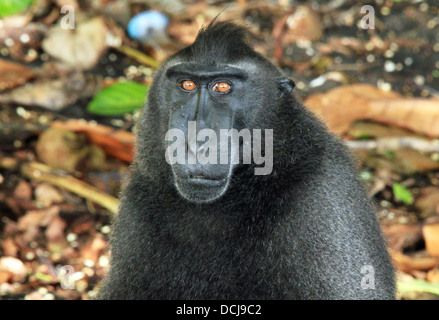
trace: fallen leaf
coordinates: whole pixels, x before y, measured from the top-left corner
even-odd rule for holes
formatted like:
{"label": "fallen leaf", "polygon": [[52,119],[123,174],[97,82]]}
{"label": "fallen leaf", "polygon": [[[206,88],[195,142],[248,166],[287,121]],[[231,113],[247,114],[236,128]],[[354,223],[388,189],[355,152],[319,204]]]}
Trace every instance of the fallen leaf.
{"label": "fallen leaf", "polygon": [[57,242],[65,239],[64,235],[64,231],[67,225],[65,221],[61,218],[57,216],[52,219],[45,232],[45,235],[48,241],[53,242]]}
{"label": "fallen leaf", "polygon": [[383,168],[388,169],[394,172],[398,172],[404,174],[412,174],[418,172],[426,172],[439,169],[439,162],[435,161],[430,157],[412,149],[400,149],[393,152],[388,152],[385,150],[379,152],[363,150],[355,150],[356,155],[360,158],[363,164],[368,167],[375,168]]}
{"label": "fallen leaf", "polygon": [[323,29],[321,24],[321,20],[318,14],[308,6],[304,5],[301,5],[296,8],[294,12],[280,19],[278,23],[273,28],[273,38],[279,40],[283,45],[287,45],[301,41],[317,41],[323,36]]}
{"label": "fallen leaf", "polygon": [[379,123],[367,121],[357,121],[352,124],[349,129],[348,134],[351,137],[355,139],[373,138],[388,137],[410,137],[412,136],[417,137],[411,131],[404,129],[399,128],[392,126],[384,125]]}
{"label": "fallen leaf", "polygon": [[100,147],[104,150],[105,153],[113,157],[127,162],[131,162],[133,158],[135,136],[130,132],[122,130],[116,130],[110,127],[87,122],[83,120],[75,120],[73,119],[66,122],[56,121],[50,125],[54,128],[62,128],[77,132],[83,132],[87,134],[87,138],[91,143]]}
{"label": "fallen leaf", "polygon": [[16,258],[12,257],[1,257],[0,260],[0,271],[4,271],[8,272],[12,274],[12,281],[17,282],[19,282],[25,279],[26,277],[27,270],[25,266],[22,261]]}
{"label": "fallen leaf", "polygon": [[37,204],[42,208],[46,208],[51,206],[52,204],[59,203],[64,201],[64,199],[60,192],[54,187],[48,184],[43,183],[38,185],[35,189],[35,196]]}
{"label": "fallen leaf", "polygon": [[422,239],[422,229],[420,225],[408,224],[392,224],[388,226],[383,226],[383,232],[387,240],[388,247],[394,250],[402,252],[405,249],[413,246]]}
{"label": "fallen leaf", "polygon": [[192,44],[195,40],[197,36],[200,29],[200,25],[194,20],[189,22],[183,21],[172,21],[168,29],[168,33],[173,37],[177,39],[181,43],[187,45]]}
{"label": "fallen leaf", "polygon": [[15,197],[22,200],[31,200],[32,198],[32,189],[29,183],[23,180],[19,182],[14,191],[14,197]]}
{"label": "fallen leaf", "polygon": [[[9,236],[3,241],[1,245],[4,257],[5,256],[7,256],[16,257],[19,249],[12,236]],[[1,280],[0,282],[1,284]]]}
{"label": "fallen leaf", "polygon": [[58,216],[59,211],[59,207],[54,206],[47,209],[37,210],[32,210],[27,212],[24,216],[20,217],[18,221],[17,226],[20,231],[24,231],[23,239],[27,242],[29,242],[33,240],[39,232],[39,228],[42,226],[47,226],[51,222],[54,217]]}
{"label": "fallen leaf", "polygon": [[399,270],[406,272],[412,272],[418,270],[422,270],[426,271],[434,268],[439,265],[439,259],[432,257],[427,256],[423,257],[407,255],[397,251],[393,250],[389,250],[393,259],[394,263]]}
{"label": "fallen leaf", "polygon": [[18,0],[14,1],[0,1],[0,17],[2,17],[19,13],[23,11],[29,7],[34,1],[35,0],[24,0],[16,1]]}
{"label": "fallen leaf", "polygon": [[334,52],[340,53],[346,56],[351,56],[355,54],[360,54],[365,50],[364,44],[360,39],[351,37],[330,37],[327,41],[318,45],[319,50],[322,55],[328,55]]}
{"label": "fallen leaf", "polygon": [[93,261],[94,264],[96,264],[103,249],[107,248],[108,244],[102,237],[99,233],[95,238],[82,249],[81,254],[84,260],[89,260]]}
{"label": "fallen leaf", "polygon": [[13,278],[13,273],[6,270],[1,270],[0,268],[0,284],[3,284],[7,282],[11,279]]}
{"label": "fallen leaf", "polygon": [[439,136],[439,100],[435,99],[411,98],[405,98],[395,92],[381,90],[373,86],[366,84],[356,84],[354,85],[344,86],[333,89],[323,94],[315,94],[308,97],[305,101],[306,106],[329,125],[331,130],[338,134],[342,134],[346,132],[354,121],[363,120],[370,120],[408,129],[431,137],[435,137]]}
{"label": "fallen leaf", "polygon": [[79,24],[75,30],[68,29],[64,29],[57,23],[48,33],[42,44],[44,50],[50,55],[80,69],[89,69],[95,66],[99,59],[108,47],[107,38],[109,35],[109,30],[102,17],[97,17]]}
{"label": "fallen leaf", "polygon": [[0,59],[0,92],[4,90],[11,89],[23,85],[35,76],[34,72],[26,67],[19,64],[7,61]]}
{"label": "fallen leaf", "polygon": [[85,169],[102,168],[105,161],[105,154],[96,146],[91,146],[88,144],[85,134],[77,133],[61,128],[48,128],[39,138],[36,147],[36,151],[40,159],[51,167],[70,171],[82,168]]}
{"label": "fallen leaf", "polygon": [[92,101],[88,104],[87,109],[90,113],[107,116],[122,115],[126,113],[132,112],[142,107],[145,103],[149,87],[135,82],[118,82],[106,87],[100,91],[93,97]]}
{"label": "fallen leaf", "polygon": [[427,273],[426,280],[431,283],[439,283],[439,268],[436,268],[431,270]]}
{"label": "fallen leaf", "polygon": [[0,95],[0,102],[5,103],[14,103],[29,106],[36,106],[48,109],[54,111],[58,111],[76,102],[78,99],[92,96],[96,92],[98,85],[94,76],[90,75],[86,76],[80,72],[74,72],[67,76],[56,79],[42,79],[15,89],[9,92],[6,92]]}
{"label": "fallen leaf", "polygon": [[411,205],[413,203],[414,199],[412,193],[404,186],[398,183],[394,183],[393,186],[393,192],[396,199],[402,202],[407,205]]}
{"label": "fallen leaf", "polygon": [[424,225],[422,229],[426,247],[427,252],[432,256],[435,257],[439,257],[439,224],[430,224],[428,225]]}
{"label": "fallen leaf", "polygon": [[439,204],[439,188],[430,186],[420,189],[416,200],[414,204],[415,208],[419,210],[423,217],[435,215],[436,213],[436,209]]}

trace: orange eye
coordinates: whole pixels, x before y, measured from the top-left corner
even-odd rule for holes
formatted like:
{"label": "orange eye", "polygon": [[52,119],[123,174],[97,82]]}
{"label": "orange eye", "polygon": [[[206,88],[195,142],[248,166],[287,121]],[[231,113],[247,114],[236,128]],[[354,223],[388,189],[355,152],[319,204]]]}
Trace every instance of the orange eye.
{"label": "orange eye", "polygon": [[180,85],[181,88],[187,91],[193,91],[195,88],[195,83],[193,81],[189,80],[185,80],[181,82]]}
{"label": "orange eye", "polygon": [[212,90],[217,92],[226,93],[230,90],[231,87],[229,83],[223,82],[219,82],[221,83],[217,83],[213,86]]}

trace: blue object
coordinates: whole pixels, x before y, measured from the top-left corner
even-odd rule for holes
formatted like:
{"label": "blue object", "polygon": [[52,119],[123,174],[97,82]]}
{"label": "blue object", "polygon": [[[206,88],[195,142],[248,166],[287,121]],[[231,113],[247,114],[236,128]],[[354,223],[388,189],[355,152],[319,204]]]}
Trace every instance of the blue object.
{"label": "blue object", "polygon": [[153,10],[149,10],[140,13],[136,15],[129,21],[127,29],[128,35],[132,38],[144,42],[155,42],[159,38],[165,35],[166,29],[170,22],[169,18],[163,13],[158,11]]}

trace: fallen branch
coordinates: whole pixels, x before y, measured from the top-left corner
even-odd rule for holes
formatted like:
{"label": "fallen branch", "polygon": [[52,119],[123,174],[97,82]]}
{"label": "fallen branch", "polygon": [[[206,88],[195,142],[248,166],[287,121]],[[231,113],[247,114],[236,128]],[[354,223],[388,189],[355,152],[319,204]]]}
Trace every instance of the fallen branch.
{"label": "fallen branch", "polygon": [[82,181],[71,176],[63,176],[54,173],[52,168],[44,164],[36,162],[25,162],[20,165],[17,159],[6,157],[0,158],[0,168],[11,169],[19,166],[21,174],[25,177],[32,180],[48,183],[64,189],[96,203],[107,209],[113,213],[117,213],[118,203],[116,198],[107,194],[104,192]]}
{"label": "fallen branch", "polygon": [[428,152],[430,153],[439,152],[439,140],[429,140],[420,138],[410,137],[383,137],[375,140],[359,141],[346,141],[346,143],[351,149],[360,150],[390,150],[411,149],[422,152]]}
{"label": "fallen branch", "polygon": [[159,67],[160,63],[160,62],[149,56],[131,47],[124,45],[114,48],[131,58],[145,65],[147,65],[155,68]]}

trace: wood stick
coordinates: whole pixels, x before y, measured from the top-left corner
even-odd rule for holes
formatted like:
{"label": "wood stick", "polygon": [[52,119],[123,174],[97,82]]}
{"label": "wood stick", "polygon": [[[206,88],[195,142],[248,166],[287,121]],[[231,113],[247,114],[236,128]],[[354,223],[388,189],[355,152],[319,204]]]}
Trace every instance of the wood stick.
{"label": "wood stick", "polygon": [[[64,189],[96,203],[107,209],[112,213],[117,213],[118,205],[118,200],[114,197],[80,180],[71,176],[63,176],[53,173],[54,170],[50,167],[44,164],[36,162],[25,162],[20,165],[20,171],[23,176],[29,179],[48,183]],[[0,160],[0,168],[12,169],[19,166],[19,161],[13,158],[7,157],[2,157]]]}

